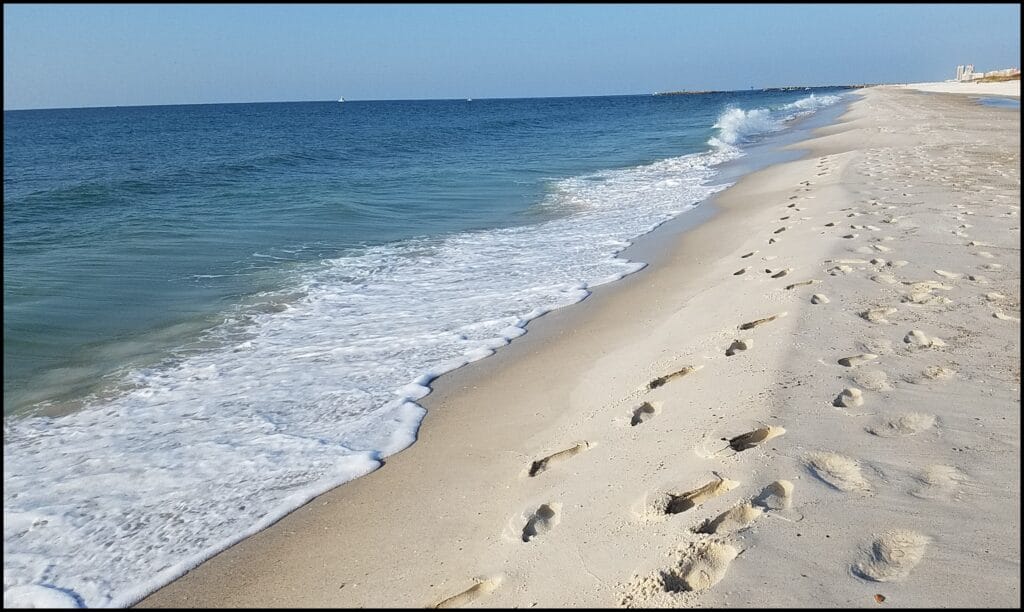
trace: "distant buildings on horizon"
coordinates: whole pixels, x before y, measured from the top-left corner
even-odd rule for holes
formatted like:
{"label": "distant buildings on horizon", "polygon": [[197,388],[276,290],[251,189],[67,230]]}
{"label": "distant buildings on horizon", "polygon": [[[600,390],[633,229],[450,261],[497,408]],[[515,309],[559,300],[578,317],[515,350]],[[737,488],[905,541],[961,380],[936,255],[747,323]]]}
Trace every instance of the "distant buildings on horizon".
{"label": "distant buildings on horizon", "polygon": [[974,72],[974,65],[958,65],[956,69],[956,76],[955,80],[959,82],[969,82],[983,79],[994,78],[1001,78],[1010,79],[1014,77],[1020,78],[1020,68],[1010,68],[986,72]]}

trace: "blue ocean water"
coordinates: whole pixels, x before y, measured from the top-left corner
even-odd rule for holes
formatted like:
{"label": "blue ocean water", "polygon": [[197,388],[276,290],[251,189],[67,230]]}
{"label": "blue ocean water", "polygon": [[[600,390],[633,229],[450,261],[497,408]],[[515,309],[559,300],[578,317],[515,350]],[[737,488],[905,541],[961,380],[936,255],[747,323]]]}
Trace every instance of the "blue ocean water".
{"label": "blue ocean water", "polygon": [[490,353],[521,334],[530,319],[585,298],[592,286],[612,281],[643,267],[615,256],[633,239],[726,187],[714,181],[718,165],[743,155],[744,147],[839,99],[840,89],[542,99],[279,103],[18,111],[4,113],[4,204],[5,604],[127,605],[234,541],[251,534],[320,492],[377,468],[381,459],[413,443],[423,412],[417,403],[434,377]]}
{"label": "blue ocean water", "polygon": [[980,104],[993,107],[1015,109],[1020,109],[1020,100],[1016,99],[1001,97],[982,97],[978,99]]}

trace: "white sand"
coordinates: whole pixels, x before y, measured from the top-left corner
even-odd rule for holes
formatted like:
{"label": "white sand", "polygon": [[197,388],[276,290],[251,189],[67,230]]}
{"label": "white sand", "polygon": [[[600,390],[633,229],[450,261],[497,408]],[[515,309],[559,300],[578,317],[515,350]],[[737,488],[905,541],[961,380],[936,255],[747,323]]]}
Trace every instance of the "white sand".
{"label": "white sand", "polygon": [[1020,79],[1011,81],[984,83],[948,81],[944,82],[918,83],[894,85],[892,87],[939,93],[952,93],[980,95],[988,95],[1020,97]]}
{"label": "white sand", "polygon": [[[897,607],[1020,607],[1020,112],[983,106],[961,96],[931,96],[886,86],[867,90],[840,121],[799,146],[810,155],[748,176],[715,200],[722,212],[679,239],[650,267],[576,305],[531,322],[528,334],[490,358],[438,379],[418,442],[375,472],[328,493],[211,560],[142,602],[149,606],[772,606],[876,607],[876,594]],[[833,403],[849,387],[861,390],[859,401]],[[903,341],[914,330],[943,344]],[[843,367],[838,359],[863,354],[875,357]],[[793,269],[784,279],[766,270]]]}

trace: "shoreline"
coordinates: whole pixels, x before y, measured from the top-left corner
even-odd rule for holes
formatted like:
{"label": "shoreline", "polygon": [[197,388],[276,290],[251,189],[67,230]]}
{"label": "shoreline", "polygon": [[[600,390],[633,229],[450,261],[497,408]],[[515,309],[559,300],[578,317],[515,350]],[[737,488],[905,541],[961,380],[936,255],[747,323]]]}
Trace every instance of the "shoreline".
{"label": "shoreline", "polygon": [[[180,401],[168,402],[168,406],[178,406],[183,412],[173,415],[165,410],[158,410],[155,414],[161,414],[172,428],[169,436],[152,437],[146,434],[148,420],[130,418],[126,424],[139,424],[134,435],[130,433],[131,427],[126,430],[127,436],[118,434],[117,440],[130,439],[146,440],[140,448],[142,452],[126,464],[122,463],[123,469],[148,480],[146,488],[148,492],[145,499],[140,498],[137,513],[153,517],[144,522],[142,529],[130,535],[114,549],[104,546],[104,541],[97,542],[90,534],[101,534],[109,530],[100,526],[115,526],[119,524],[117,514],[111,515],[105,512],[109,508],[100,503],[88,524],[82,525],[72,524],[67,532],[82,534],[73,538],[80,541],[76,547],[80,553],[56,566],[51,584],[38,584],[39,589],[33,588],[34,581],[29,570],[30,563],[21,561],[22,557],[15,557],[10,565],[12,582],[20,585],[9,589],[4,598],[12,602],[31,603],[49,595],[58,585],[65,586],[88,605],[107,604],[119,606],[127,606],[159,587],[166,584],[220,551],[279,520],[283,516],[320,494],[354,478],[353,470],[342,470],[346,465],[347,459],[337,459],[334,453],[315,453],[307,461],[287,460],[288,457],[301,456],[303,452],[300,447],[297,453],[274,451],[277,441],[285,442],[284,446],[289,446],[288,441],[293,439],[301,445],[302,441],[311,439],[301,435],[305,432],[321,433],[325,437],[319,443],[336,441],[350,430],[345,419],[349,414],[348,410],[337,414],[328,414],[326,419],[309,416],[315,415],[320,407],[330,408],[336,404],[326,401],[314,401],[307,406],[305,390],[309,392],[309,397],[314,397],[318,388],[324,387],[333,388],[339,384],[336,376],[325,376],[300,368],[291,367],[298,376],[281,376],[282,386],[274,384],[263,375],[258,373],[264,368],[259,367],[258,361],[277,360],[263,352],[264,358],[259,360],[250,358],[261,353],[260,349],[250,354],[246,345],[238,347],[242,351],[233,351],[228,355],[216,350],[206,352],[198,358],[200,365],[204,360],[214,366],[216,371],[223,371],[226,375],[215,375],[212,379],[215,384],[207,385],[201,380],[197,380],[195,385],[171,385],[187,391],[183,396],[179,396]],[[593,232],[587,231],[588,227],[571,222],[567,223],[552,220],[550,227],[561,227],[561,230],[547,232],[552,242],[552,249],[548,251],[545,241],[531,240],[521,241],[516,239],[511,242],[519,242],[521,250],[524,242],[534,244],[529,250],[534,253],[524,253],[522,258],[513,258],[507,263],[501,263],[502,258],[469,258],[460,260],[469,266],[459,266],[459,257],[454,260],[455,265],[449,267],[447,271],[455,273],[450,275],[465,279],[477,276],[483,280],[490,275],[477,272],[490,270],[494,272],[493,278],[506,278],[516,286],[527,286],[531,289],[541,287],[541,297],[544,297],[544,288],[560,285],[560,280],[569,275],[569,281],[563,288],[546,296],[557,303],[550,305],[566,304],[570,301],[581,300],[591,292],[584,288],[588,285],[579,283],[574,279],[581,278],[593,279],[589,284],[592,290],[597,283],[609,282],[614,278],[619,278],[622,274],[610,274],[611,271],[633,272],[643,267],[643,263],[632,263],[620,258],[613,259],[615,254],[634,241],[634,237],[648,233],[656,227],[662,226],[669,217],[707,198],[709,194],[727,187],[733,182],[721,180],[722,175],[717,169],[730,165],[721,163],[723,159],[729,159],[734,156],[727,144],[748,134],[759,134],[773,133],[773,138],[779,134],[772,131],[784,127],[775,120],[763,125],[748,124],[745,111],[725,118],[729,121],[723,121],[720,135],[725,140],[717,145],[702,133],[698,135],[698,140],[705,144],[705,151],[695,150],[692,155],[673,147],[669,141],[665,141],[666,145],[675,150],[665,153],[670,157],[663,160],[659,159],[651,164],[637,167],[629,166],[623,170],[613,169],[598,177],[593,188],[588,187],[588,180],[583,180],[581,185],[576,185],[574,179],[564,186],[568,188],[567,194],[582,194],[589,199],[594,198],[593,211],[582,210],[581,221],[595,217],[592,213],[599,213],[603,209],[611,214],[596,214],[596,218],[617,217],[616,221],[603,224],[591,224]],[[263,383],[257,383],[252,389],[265,388],[270,395],[262,398],[253,406],[258,422],[262,423],[263,416],[278,409],[282,410],[279,414],[284,417],[284,421],[274,418],[276,431],[300,433],[294,438],[286,434],[284,438],[270,437],[271,445],[261,450],[262,444],[235,448],[230,444],[223,444],[225,437],[220,430],[230,439],[244,440],[248,431],[248,423],[242,423],[240,428],[236,426],[232,416],[240,414],[232,408],[236,405],[229,402],[221,408],[216,408],[218,426],[211,429],[207,428],[203,418],[195,418],[195,408],[212,409],[219,404],[224,397],[219,391],[218,387],[228,394],[239,395],[239,386],[235,384],[216,384],[239,379],[229,373],[240,371],[233,365],[245,365],[247,362],[254,366],[254,376],[248,377],[251,381],[263,379]],[[351,354],[344,339],[348,337],[355,339],[355,346],[376,347],[391,352],[389,337],[383,338],[384,344],[377,342],[366,342],[366,335],[358,332],[348,334],[344,331],[346,326],[330,325],[328,321],[336,320],[330,311],[309,319],[310,325],[303,325],[307,332],[325,326],[330,327],[325,334],[315,333],[307,333],[305,338],[296,336],[294,346],[299,349],[303,357],[310,356],[310,365],[315,369],[315,363],[326,363],[331,361],[318,358],[317,351],[321,350],[335,354],[341,353],[347,356]],[[341,449],[354,448],[359,450],[359,457],[367,457],[370,461],[358,462],[355,467],[361,470],[358,476],[377,468],[381,464],[376,460],[382,455],[391,455],[414,441],[414,435],[424,411],[417,405],[406,403],[401,406],[405,415],[415,409],[414,419],[410,418],[399,424],[406,435],[401,441],[401,446],[364,446],[354,439],[353,444],[346,444],[350,440],[342,439]],[[50,470],[48,476],[44,473],[38,487],[33,487],[25,481],[18,480],[18,473],[30,477],[39,468],[29,465],[23,466],[18,463],[19,453],[11,452],[16,461],[12,468],[14,476],[11,481],[17,483],[19,488],[26,486],[40,493],[43,500],[34,504],[38,507],[45,504],[46,491],[50,488],[43,485],[48,481],[65,481],[60,484],[65,490],[74,489],[78,495],[88,496],[90,492],[82,490],[88,487],[78,486],[78,483],[88,484],[90,478],[100,476],[88,469],[82,470],[73,469],[69,472],[70,480],[60,477],[61,469]],[[424,297],[429,302],[438,301],[438,306],[444,306],[448,291],[444,282],[431,283],[428,278],[426,283],[408,283],[422,287],[419,291],[403,292],[409,296],[409,303],[402,305],[401,300],[379,304],[375,307],[363,310],[368,321],[373,322],[378,314],[384,319],[388,318],[386,314],[394,305],[396,311],[415,312],[415,308],[424,304]],[[444,308],[430,308],[435,312],[429,318],[436,319],[438,315],[447,320],[439,326],[447,329],[459,325],[458,321],[479,320],[486,324],[496,320],[487,315],[496,308],[502,312],[510,312],[502,306],[503,301],[500,299],[492,304],[478,304],[482,307],[475,312],[453,312],[451,319],[446,313],[451,311]],[[513,319],[501,319],[499,327],[506,325],[510,326],[496,331],[496,338],[483,344],[487,351],[475,351],[473,355],[464,351],[462,363],[467,359],[482,357],[485,352],[490,353],[502,336],[507,341],[510,336],[520,335],[527,320],[541,314],[546,308],[536,308],[525,315],[521,314]],[[400,401],[417,399],[428,390],[424,387],[429,379],[435,378],[442,369],[455,368],[461,364],[456,361],[444,362],[445,368],[430,368],[425,366],[414,370],[424,373],[418,377],[410,372],[407,379],[412,383],[397,390],[401,397]],[[808,122],[803,118],[796,119],[793,115],[808,108],[816,108],[821,104],[836,101],[831,95],[825,100],[814,101],[813,97],[801,98],[795,103],[785,104],[777,108],[776,114],[786,116],[785,127],[800,125]],[[181,479],[153,479],[152,465],[154,458],[159,465],[157,474],[164,474],[173,471],[183,472],[187,475],[196,473],[194,468],[198,467],[201,473],[203,465],[217,465],[221,466],[207,476],[198,478],[197,487],[185,487],[190,490],[181,490]],[[58,522],[50,520],[49,524],[54,526],[54,530],[39,530],[31,529],[27,535],[45,550],[48,541],[51,547],[46,553],[36,555],[33,560],[44,564],[47,558],[59,558],[61,547],[50,534],[56,533]],[[306,379],[313,386],[306,386],[296,399],[303,402],[297,413],[287,412],[274,396],[275,386],[278,396],[282,396],[282,389],[289,387],[289,378],[292,385],[298,379]],[[325,293],[330,294],[333,289],[352,289],[342,278],[337,283],[327,283],[325,292],[319,292],[307,301],[304,297],[299,297],[299,305],[317,305]],[[164,522],[167,515],[165,511],[166,504],[173,499],[176,507],[184,503],[188,508],[187,512],[191,518],[178,521],[179,513],[171,523]],[[296,315],[286,314],[281,318],[271,317],[267,325],[257,325],[255,330],[272,332],[280,330],[270,323],[276,320],[281,325],[287,326],[290,320],[301,320],[302,309]],[[124,571],[115,571],[105,578],[106,585],[98,583],[93,577],[92,568],[97,566],[122,567]],[[159,452],[148,452],[162,448],[172,447],[184,449],[184,453],[180,455],[176,454],[177,460],[172,460],[170,465],[166,463],[166,458],[161,458]],[[529,293],[521,296],[508,296],[519,302],[520,306],[511,305],[512,309],[520,313],[529,309],[526,305],[537,302],[531,298]],[[283,488],[296,492],[283,498],[280,486],[267,488],[250,485],[275,480],[274,472],[278,483],[291,483],[291,487],[286,484]],[[314,477],[323,473],[321,466],[325,466],[328,473],[337,474],[336,478],[322,478],[316,481],[314,486],[303,486],[308,480],[307,473]],[[113,401],[111,407],[115,408],[115,412],[124,412],[118,406],[130,408],[133,413],[137,413],[130,397],[126,402]],[[471,303],[473,294],[480,290],[467,289],[464,281],[461,288],[463,303]],[[264,464],[270,466],[269,475],[265,469],[253,469],[252,456],[266,459]],[[281,372],[280,367],[289,368],[290,359],[285,355],[279,355],[282,359],[279,366],[272,368],[269,376],[274,377],[273,372]],[[645,131],[641,127],[638,131],[629,128],[623,137],[631,142]],[[481,338],[487,334],[476,333],[480,330],[470,327],[465,335],[466,340]],[[85,410],[80,414],[86,421],[80,429],[88,431],[88,427],[95,424],[87,421],[89,416],[98,412]],[[552,263],[549,267],[528,265],[533,270],[522,270],[524,262],[544,264],[545,260]],[[392,420],[384,420],[378,430],[390,431],[394,425]],[[638,193],[616,187],[616,182],[622,182],[621,187],[632,185],[640,189]],[[22,545],[30,541],[29,539],[19,539],[12,542],[20,553]],[[15,531],[23,527],[27,528],[30,524],[26,520],[11,525]],[[256,344],[264,347],[283,346],[276,338],[274,342]],[[423,273],[418,277],[433,276],[428,270],[433,265],[421,266]],[[164,555],[165,551],[192,551],[193,554]],[[562,202],[567,199],[562,193],[556,193],[553,197],[553,202]],[[702,123],[703,119],[692,119],[681,119],[686,125]],[[74,586],[70,586],[63,576],[73,573],[79,577],[72,578]],[[116,497],[120,488],[116,484],[108,490],[110,495]],[[499,242],[495,246],[508,245],[509,241],[500,239],[503,232],[499,231],[497,235]],[[254,514],[247,520],[238,520],[237,514],[247,514],[247,511]],[[94,452],[86,453],[100,457],[110,456],[96,448]],[[357,366],[359,359],[342,359],[340,365],[344,366],[345,361]],[[117,441],[112,444],[104,436],[105,447],[116,449]],[[547,226],[547,221],[536,225],[529,223],[525,227],[541,228]],[[580,255],[593,254],[600,251],[601,257],[587,257],[581,261]],[[392,398],[393,389],[382,394],[386,400]],[[33,455],[39,457],[50,456],[51,452],[38,452]],[[537,217],[541,220],[545,217],[542,204],[536,212],[543,213]],[[190,358],[181,372],[187,372],[191,369],[187,364],[194,363]],[[568,257],[553,257],[551,253],[564,252]],[[455,244],[456,256],[460,246],[465,246],[465,240],[460,244],[457,240]],[[460,297],[460,287],[452,295],[456,302]],[[206,508],[223,508],[223,512],[208,512]],[[19,436],[12,436],[13,448],[18,448],[16,442]],[[374,428],[368,426],[363,429],[372,435]],[[203,443],[208,440],[214,442],[213,447],[208,447]],[[191,425],[198,425],[197,429],[192,432],[187,431]],[[657,128],[648,126],[647,130],[657,134]],[[60,446],[59,442],[53,443],[56,438],[50,437],[52,446]],[[493,325],[485,325],[484,331],[495,329]],[[242,363],[238,364],[234,355],[240,354]],[[70,455],[54,449],[62,458]],[[376,363],[370,362],[368,369],[375,370]],[[473,234],[467,234],[468,242],[473,243]],[[527,230],[527,234],[539,234],[544,232]],[[74,423],[77,417],[69,415],[68,421]],[[640,218],[644,222],[640,224],[629,222]],[[85,435],[84,440],[95,439],[92,435]],[[492,251],[490,242],[485,242],[488,251]],[[31,502],[20,507],[26,509],[32,506]],[[443,281],[446,276],[443,274],[435,279]],[[393,276],[385,272],[384,281]],[[448,239],[443,239],[442,244],[451,244]],[[614,236],[618,240],[608,240],[607,236]],[[162,385],[158,379],[156,389],[160,389]],[[187,451],[188,448],[208,450]],[[660,214],[649,214],[654,210],[658,210]],[[519,230],[512,230],[509,234],[517,234]],[[17,507],[17,502],[12,502],[12,509]],[[360,302],[358,293],[354,302]],[[786,129],[782,134],[788,134],[791,130]],[[748,151],[754,146],[749,148],[745,146],[743,150]],[[395,441],[394,437],[383,442]],[[27,588],[20,588],[27,581]],[[623,155],[631,155],[628,151],[624,151]],[[520,268],[508,268],[509,264]],[[369,326],[372,335],[374,325]],[[29,499],[22,495],[21,501]],[[635,201],[637,210],[632,210]],[[608,273],[593,273],[602,270]],[[789,117],[793,117],[797,120],[789,121]],[[362,329],[362,325],[357,325],[356,329]],[[620,226],[619,219],[626,225]],[[703,182],[696,177],[704,177]],[[488,287],[486,281],[481,286]],[[105,425],[101,421],[95,425]],[[58,468],[58,464],[53,464],[53,468]],[[704,125],[702,131],[710,126]],[[584,265],[578,267],[580,260]],[[186,469],[176,470],[178,466]],[[713,112],[709,111],[709,116],[713,116]],[[184,429],[178,426],[184,423]],[[140,542],[144,543],[140,546],[135,544]],[[240,435],[234,436],[235,430]],[[159,542],[152,541],[159,537]],[[256,392],[257,397],[263,393]],[[381,434],[378,439],[385,438]],[[173,480],[177,480],[178,484],[174,484]],[[304,473],[308,466],[309,472]],[[428,326],[430,321],[424,321]],[[378,451],[372,449],[386,449]],[[335,416],[342,417],[336,420]],[[358,367],[352,369],[359,371]],[[248,388],[243,382],[242,386]]]}
{"label": "shoreline", "polygon": [[[805,524],[808,539],[779,548],[788,511],[819,515],[822,507],[844,508],[828,543],[850,559],[872,532],[871,516],[849,516],[857,505],[811,477],[790,445],[825,440],[845,455],[855,455],[865,433],[852,428],[830,404],[849,373],[806,351],[817,346],[856,352],[858,317],[843,307],[809,304],[811,289],[832,293],[867,294],[897,284],[867,279],[852,271],[833,276],[825,271],[823,260],[854,257],[849,247],[900,249],[914,234],[888,246],[865,241],[872,230],[858,230],[861,239],[844,239],[820,224],[830,215],[843,222],[837,209],[861,205],[843,180],[869,140],[893,141],[887,148],[914,146],[873,127],[880,119],[858,110],[888,96],[906,102],[918,94],[890,89],[885,94],[869,90],[834,124],[817,130],[811,139],[788,146],[811,153],[752,173],[715,197],[712,218],[677,237],[663,260],[619,281],[598,287],[585,301],[530,322],[530,333],[490,357],[438,378],[421,404],[428,409],[415,445],[387,459],[384,468],[333,489],[142,600],[141,606],[199,605],[422,606],[445,602],[511,605],[721,604],[729,591],[765,605],[784,605],[769,592],[754,596],[756,584],[807,565],[814,528],[827,528],[820,515]],[[702,539],[685,530],[699,518],[710,518],[777,479],[797,480],[797,501],[756,523],[756,532],[729,538],[748,547],[720,585],[702,593],[673,594],[660,591],[651,574],[670,565],[673,547],[701,545]],[[704,484],[715,471],[743,486],[679,517],[651,511],[666,494]],[[722,435],[739,434],[768,424],[788,429],[778,443],[721,458],[706,444]],[[806,605],[826,595],[830,604],[857,603],[846,586],[834,588],[849,564],[821,579],[822,588],[786,594],[787,602]],[[912,589],[912,603],[966,601],[978,605],[983,588],[955,597],[932,584]],[[925,385],[907,383],[864,393],[875,405],[908,388],[906,405],[927,406]],[[966,116],[1013,111],[971,109],[968,99],[915,102]],[[874,276],[940,279],[914,261],[902,268],[876,270]],[[1020,323],[990,318],[982,323],[1012,347]],[[691,364],[706,370],[647,391],[647,382]],[[986,272],[994,285],[1017,268],[1016,291],[1002,294],[1019,297],[1019,267],[1002,255],[1003,270]],[[985,507],[996,526],[1007,528],[1014,504],[1003,497],[1004,507]],[[736,324],[783,312],[787,315],[755,331],[737,332]],[[1016,379],[981,408],[995,411],[1019,385],[1019,342]],[[913,506],[903,497],[885,496],[879,483],[872,508]],[[847,328],[845,335],[813,318],[829,307]],[[784,551],[787,562],[769,568],[751,561],[760,554]],[[725,358],[724,349],[741,337],[754,338],[749,350]],[[1011,492],[1015,468],[1019,512],[1019,460],[999,474]],[[788,393],[829,393],[825,407]],[[899,480],[875,465],[864,480]],[[916,357],[889,340],[889,359]],[[789,290],[783,287],[812,277],[822,285]],[[531,477],[529,468],[546,456],[548,469]],[[810,219],[785,218],[791,203]],[[810,414],[847,434],[838,439]],[[1002,545],[1010,559],[1019,537]],[[956,515],[938,502],[927,510]],[[904,451],[870,447],[883,456]],[[885,161],[873,161],[873,169],[885,173]],[[651,412],[635,412],[646,400]],[[954,463],[943,456],[934,465]]]}

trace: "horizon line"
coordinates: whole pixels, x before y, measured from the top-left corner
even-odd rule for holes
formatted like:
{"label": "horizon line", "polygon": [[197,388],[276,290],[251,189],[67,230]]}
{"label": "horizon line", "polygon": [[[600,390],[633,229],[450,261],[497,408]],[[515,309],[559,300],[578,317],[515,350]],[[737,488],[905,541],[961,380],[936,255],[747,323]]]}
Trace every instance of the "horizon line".
{"label": "horizon line", "polygon": [[[796,85],[724,90],[669,90],[654,92],[619,94],[604,94],[549,96],[485,97],[475,98],[471,97],[431,98],[391,98],[346,100],[342,102],[335,100],[291,100],[179,103],[110,105],[67,107],[4,108],[3,112],[13,112],[55,110],[69,110],[123,108],[135,108],[177,106],[225,105],[240,104],[273,104],[318,103],[381,102],[408,101],[424,102],[429,101],[496,100],[555,99],[609,97],[626,97],[664,95],[679,92],[686,92],[698,95],[704,93],[728,93],[752,91],[762,91],[775,89],[804,88],[850,87],[863,86],[867,84],[833,84],[831,85]],[[875,85],[884,83],[872,83]]]}

